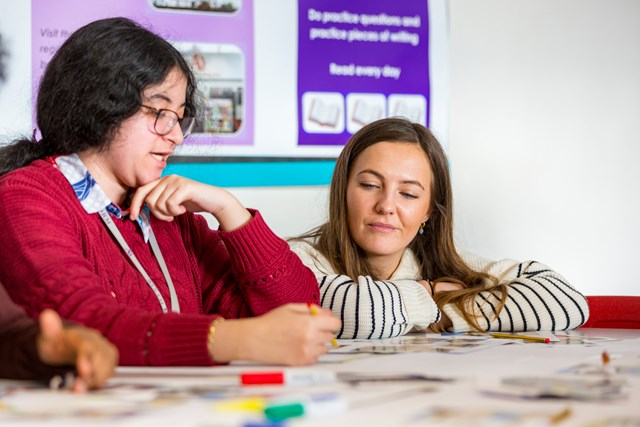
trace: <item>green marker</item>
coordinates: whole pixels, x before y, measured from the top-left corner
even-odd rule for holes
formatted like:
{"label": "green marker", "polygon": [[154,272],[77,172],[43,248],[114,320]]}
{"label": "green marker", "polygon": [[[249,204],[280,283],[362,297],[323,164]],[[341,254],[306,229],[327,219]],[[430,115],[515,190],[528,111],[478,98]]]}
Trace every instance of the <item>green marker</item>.
{"label": "green marker", "polygon": [[302,403],[293,403],[289,404],[285,404],[269,406],[264,409],[264,413],[267,419],[273,422],[276,422],[288,419],[289,418],[300,417],[305,415],[305,408]]}
{"label": "green marker", "polygon": [[347,403],[337,393],[331,392],[329,393],[317,393],[302,397],[300,400],[294,401],[290,400],[272,401],[268,403],[264,410],[265,415],[268,420],[275,422],[297,417],[322,417],[336,415],[346,412],[347,408]]}

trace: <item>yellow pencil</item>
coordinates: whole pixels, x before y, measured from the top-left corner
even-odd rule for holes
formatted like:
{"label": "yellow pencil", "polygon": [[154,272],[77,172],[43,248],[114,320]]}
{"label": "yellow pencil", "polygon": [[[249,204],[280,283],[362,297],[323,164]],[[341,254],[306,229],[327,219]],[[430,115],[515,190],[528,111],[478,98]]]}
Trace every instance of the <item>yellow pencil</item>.
{"label": "yellow pencil", "polygon": [[522,335],[503,333],[490,333],[491,336],[495,338],[508,339],[518,339],[526,341],[546,343],[550,343],[550,339],[547,337],[540,337],[536,336]]}
{"label": "yellow pencil", "polygon": [[550,420],[549,420],[551,425],[555,425],[560,423],[568,418],[572,413],[571,408],[567,407],[561,411],[551,416]]}
{"label": "yellow pencil", "polygon": [[[310,311],[312,315],[316,315],[319,314],[317,307],[317,306],[311,303],[308,303],[308,306]],[[339,348],[339,345],[335,337],[332,337],[331,342],[332,346],[335,348]]]}

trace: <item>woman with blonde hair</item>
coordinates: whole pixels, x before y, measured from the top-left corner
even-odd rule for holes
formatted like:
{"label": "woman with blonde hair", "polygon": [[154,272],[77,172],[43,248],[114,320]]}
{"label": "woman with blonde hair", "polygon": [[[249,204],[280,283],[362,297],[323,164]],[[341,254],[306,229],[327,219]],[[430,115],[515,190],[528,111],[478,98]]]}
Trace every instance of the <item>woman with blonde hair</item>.
{"label": "woman with blonde hair", "polygon": [[314,272],[320,288],[321,306],[331,311],[344,322],[338,336],[342,338],[380,338],[398,336],[413,330],[433,329],[459,331],[527,331],[572,329],[581,326],[588,318],[588,306],[585,298],[559,274],[542,264],[534,261],[519,262],[507,259],[492,261],[456,249],[453,236],[452,190],[447,158],[440,144],[430,131],[423,126],[400,118],[387,118],[369,124],[353,135],[338,158],[330,187],[328,222],[291,241],[290,246]]}

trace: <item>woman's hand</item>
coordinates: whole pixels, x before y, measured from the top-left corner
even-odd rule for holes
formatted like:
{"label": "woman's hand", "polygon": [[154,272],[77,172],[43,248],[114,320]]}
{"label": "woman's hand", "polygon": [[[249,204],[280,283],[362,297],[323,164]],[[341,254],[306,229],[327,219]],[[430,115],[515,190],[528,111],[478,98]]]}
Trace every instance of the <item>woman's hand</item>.
{"label": "woman's hand", "polygon": [[295,365],[309,365],[315,363],[318,357],[327,352],[327,345],[332,339],[335,332],[339,330],[341,322],[327,310],[320,310],[317,316],[312,315],[309,308],[306,304],[287,304],[258,317],[244,319],[228,320],[217,324],[214,339],[212,358],[219,362],[227,362],[233,360],[250,360],[261,363],[270,364]]}
{"label": "woman's hand", "polygon": [[239,228],[251,220],[251,215],[233,195],[224,189],[195,181],[176,175],[170,175],[151,182],[137,189],[132,199],[130,209],[130,219],[135,220],[138,216],[144,202],[156,218],[166,221],[172,221],[173,218],[186,212],[209,212],[216,218],[222,230],[231,231]]}
{"label": "woman's hand", "polygon": [[62,321],[56,312],[46,308],[39,316],[40,333],[37,339],[37,348],[39,357],[45,363],[51,365],[75,365],[78,376],[73,386],[74,391],[81,392],[102,386],[113,373],[118,363],[118,352],[115,346],[94,330],[79,326],[63,327]]}
{"label": "woman's hand", "polygon": [[437,282],[432,282],[433,284],[433,288],[435,293],[443,292],[444,291],[451,291],[460,290],[464,288],[462,284],[458,283],[441,281],[435,281]]}
{"label": "woman's hand", "polygon": [[433,285],[431,281],[429,280],[419,280],[418,282],[422,285],[429,294],[432,298],[433,296]]}
{"label": "woman's hand", "polygon": [[[436,294],[440,292],[453,291],[460,290],[464,288],[462,284],[453,282],[439,281],[434,282],[427,280],[419,280],[419,283],[421,283],[432,297]],[[439,330],[447,330],[453,326],[452,322],[443,309],[440,306],[441,316],[440,321],[436,325]]]}
{"label": "woman's hand", "polygon": [[418,282],[422,284],[430,295],[433,297],[435,293],[446,291],[451,291],[463,289],[463,285],[458,283],[450,282],[439,281],[433,282],[429,280],[419,280]]}

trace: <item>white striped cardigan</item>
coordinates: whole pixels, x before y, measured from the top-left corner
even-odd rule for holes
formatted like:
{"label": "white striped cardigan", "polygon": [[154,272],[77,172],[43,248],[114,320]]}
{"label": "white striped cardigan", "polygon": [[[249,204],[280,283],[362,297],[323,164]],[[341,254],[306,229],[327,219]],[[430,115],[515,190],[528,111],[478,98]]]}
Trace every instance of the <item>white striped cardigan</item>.
{"label": "white striped cardigan", "polygon": [[[337,338],[350,339],[374,339],[398,336],[414,330],[424,330],[431,324],[440,320],[441,313],[431,296],[417,280],[421,279],[416,258],[410,249],[406,249],[398,267],[389,280],[374,280],[368,276],[361,276],[356,279],[334,273],[327,259],[316,251],[307,241],[291,241],[290,247],[314,273],[319,284],[322,307],[329,309],[343,321]],[[508,295],[506,304],[499,316],[495,317],[495,309],[499,302],[499,292],[481,292],[476,299],[476,304],[480,325],[488,331],[518,331],[563,330],[577,328],[587,321],[589,313],[588,305],[584,296],[573,288],[562,276],[540,263],[533,261],[518,262],[508,259],[493,261],[468,253],[461,253],[462,258],[472,269],[493,275],[502,283],[508,283]],[[449,304],[442,308],[453,324],[452,331],[461,332],[474,329],[464,319],[456,307]]]}

